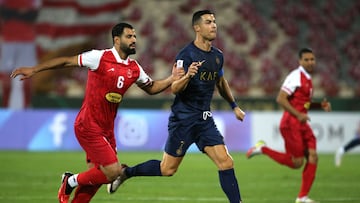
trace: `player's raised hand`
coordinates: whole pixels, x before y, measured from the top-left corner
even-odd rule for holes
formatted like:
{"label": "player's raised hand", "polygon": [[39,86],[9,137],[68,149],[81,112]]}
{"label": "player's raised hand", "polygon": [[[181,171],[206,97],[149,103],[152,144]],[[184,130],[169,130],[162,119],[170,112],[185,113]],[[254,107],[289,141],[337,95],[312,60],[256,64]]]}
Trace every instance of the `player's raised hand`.
{"label": "player's raised hand", "polygon": [[195,75],[197,74],[198,70],[201,66],[204,63],[202,62],[192,62],[189,67],[188,70],[187,74],[186,75],[190,77],[188,78],[192,78]]}
{"label": "player's raised hand", "polygon": [[22,76],[20,78],[20,80],[24,80],[29,78],[33,76],[36,73],[34,67],[21,67],[16,69],[10,74],[11,79],[12,78],[14,78],[18,76],[18,75]]}

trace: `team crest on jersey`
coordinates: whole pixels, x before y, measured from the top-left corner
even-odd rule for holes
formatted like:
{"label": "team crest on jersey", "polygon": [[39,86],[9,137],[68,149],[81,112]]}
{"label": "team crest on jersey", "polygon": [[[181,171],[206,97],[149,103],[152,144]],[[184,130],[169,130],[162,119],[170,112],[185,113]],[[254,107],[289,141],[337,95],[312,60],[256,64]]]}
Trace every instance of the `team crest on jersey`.
{"label": "team crest on jersey", "polygon": [[311,102],[306,102],[304,105],[305,110],[306,109],[309,109],[311,104]]}
{"label": "team crest on jersey", "polygon": [[122,99],[122,95],[118,93],[112,92],[108,93],[105,95],[106,100],[112,103],[120,103]]}
{"label": "team crest on jersey", "polygon": [[133,73],[131,69],[128,69],[127,72],[127,76],[128,78],[132,78]]}
{"label": "team crest on jersey", "polygon": [[221,64],[220,63],[220,60],[217,56],[215,60],[217,65]]}

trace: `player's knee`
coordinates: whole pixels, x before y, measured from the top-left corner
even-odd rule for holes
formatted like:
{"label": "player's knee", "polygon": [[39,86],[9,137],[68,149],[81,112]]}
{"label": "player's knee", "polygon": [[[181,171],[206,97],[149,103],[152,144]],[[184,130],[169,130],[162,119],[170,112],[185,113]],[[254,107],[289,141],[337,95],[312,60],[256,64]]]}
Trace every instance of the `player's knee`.
{"label": "player's knee", "polygon": [[230,158],[228,158],[226,159],[221,162],[220,163],[218,167],[220,170],[225,170],[233,168],[234,166],[233,160]]}
{"label": "player's knee", "polygon": [[318,156],[315,152],[315,154],[310,154],[308,157],[309,162],[312,163],[316,164],[318,161]]}
{"label": "player's knee", "polygon": [[294,169],[298,169],[302,167],[304,162],[302,157],[301,159],[299,158],[293,160],[294,165]]}
{"label": "player's knee", "polygon": [[225,156],[217,157],[218,158],[214,160],[219,170],[225,170],[230,169],[234,167],[234,163],[232,158],[230,157],[232,156],[226,155]]}

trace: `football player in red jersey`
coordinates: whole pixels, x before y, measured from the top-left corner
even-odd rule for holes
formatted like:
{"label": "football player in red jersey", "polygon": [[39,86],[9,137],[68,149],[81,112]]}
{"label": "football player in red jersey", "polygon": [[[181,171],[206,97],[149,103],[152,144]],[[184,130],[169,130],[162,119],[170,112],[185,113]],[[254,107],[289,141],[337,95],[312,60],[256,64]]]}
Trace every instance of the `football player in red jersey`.
{"label": "football player in red jersey", "polygon": [[316,150],[316,139],[308,122],[310,119],[307,113],[309,109],[317,109],[321,108],[325,111],[331,111],[331,104],[325,99],[320,103],[316,103],[311,101],[313,93],[313,88],[311,74],[313,73],[316,63],[315,56],[312,50],[308,48],[304,48],[299,51],[299,67],[291,72],[286,78],[277,97],[277,101],[283,108],[285,110],[280,124],[280,131],[285,143],[285,153],[277,152],[266,146],[264,141],[259,141],[254,147],[250,148],[246,155],[250,158],[256,155],[264,154],[280,164],[285,165],[293,169],[300,169],[304,163],[304,157],[306,161],[302,176],[302,182],[300,191],[295,201],[297,203],[315,203],[315,201],[309,198],[308,194],[315,178],[318,156]]}
{"label": "football player in red jersey", "polygon": [[117,112],[118,107],[122,100],[123,96],[130,86],[135,83],[148,94],[157,94],[168,88],[177,77],[184,73],[183,69],[177,69],[174,63],[171,75],[163,80],[152,80],[145,72],[136,60],[129,58],[129,55],[136,54],[136,34],[134,29],[130,24],[124,23],[119,23],[112,28],[113,47],[109,49],[88,51],[72,57],[63,57],[55,58],[37,65],[30,67],[21,67],[14,70],[11,74],[12,79],[20,75],[20,80],[28,79],[38,72],[63,67],[88,67],[88,78],[83,103],[79,112],[76,118],[74,126],[76,137],[82,147],[86,153],[89,170],[80,173],[74,174],[67,172],[63,174],[61,187],[59,188],[58,197],[60,203],[66,203],[70,200],[70,195],[73,189],[77,187],[72,203],[84,203],[90,201],[102,184],[106,184],[111,182],[121,175],[122,171],[122,166],[118,161],[116,149],[116,143],[114,133],[114,122]]}

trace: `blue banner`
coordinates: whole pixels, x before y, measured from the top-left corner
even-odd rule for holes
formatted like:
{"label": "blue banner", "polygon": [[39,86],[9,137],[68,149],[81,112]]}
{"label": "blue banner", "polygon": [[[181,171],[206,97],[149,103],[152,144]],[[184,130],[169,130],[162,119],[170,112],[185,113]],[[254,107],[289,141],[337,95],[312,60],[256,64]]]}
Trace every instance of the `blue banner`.
{"label": "blue banner", "polygon": [[[14,111],[6,109],[0,109],[0,150],[28,150],[33,151],[78,150],[82,150],[76,139],[73,126],[78,110],[28,110]],[[115,122],[115,133],[118,151],[156,151],[163,150],[166,139],[168,134],[167,129],[169,111],[161,110],[119,110]],[[229,151],[245,151],[251,146],[251,114],[248,113],[244,122],[237,121],[232,112],[213,112],[213,116],[219,130],[223,135]],[[198,151],[194,144],[189,151]]]}

